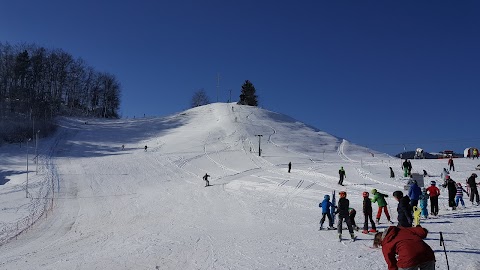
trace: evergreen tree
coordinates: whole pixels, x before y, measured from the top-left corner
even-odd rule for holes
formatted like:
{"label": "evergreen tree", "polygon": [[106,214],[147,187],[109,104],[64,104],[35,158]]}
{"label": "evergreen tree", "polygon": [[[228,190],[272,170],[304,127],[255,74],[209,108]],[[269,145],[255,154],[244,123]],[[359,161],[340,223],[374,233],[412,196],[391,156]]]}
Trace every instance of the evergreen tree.
{"label": "evergreen tree", "polygon": [[244,84],[243,83],[242,88],[240,96],[240,100],[237,104],[241,105],[258,106],[258,102],[255,88],[252,83],[248,80],[246,80]]}

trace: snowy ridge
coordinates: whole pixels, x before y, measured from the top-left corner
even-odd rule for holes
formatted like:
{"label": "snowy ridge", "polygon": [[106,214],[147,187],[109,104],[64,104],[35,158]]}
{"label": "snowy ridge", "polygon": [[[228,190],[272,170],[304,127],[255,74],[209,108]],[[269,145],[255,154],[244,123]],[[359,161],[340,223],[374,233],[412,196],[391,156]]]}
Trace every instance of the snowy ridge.
{"label": "snowy ridge", "polygon": [[[0,148],[3,177],[9,181],[0,187],[0,198],[4,206],[0,211],[0,235],[4,241],[0,249],[0,269],[311,269],[386,269],[380,250],[367,248],[372,245],[372,235],[357,234],[357,242],[339,244],[336,231],[318,231],[321,210],[317,207],[324,195],[344,189],[352,207],[357,209],[356,225],[363,226],[361,193],[375,188],[387,194],[403,188],[404,182],[401,177],[401,160],[340,139],[301,123],[287,116],[254,107],[217,103],[188,110],[168,117],[112,120],[90,120],[86,126],[82,119],[63,119],[57,137],[41,141],[39,174],[35,176],[30,167],[31,189],[40,199],[30,206],[30,199],[25,199],[25,151],[9,146]],[[474,269],[479,263],[478,235],[471,233],[480,216],[480,212],[466,200],[467,208],[454,212],[446,209],[446,196],[440,197],[440,217],[421,221],[430,232],[427,241],[435,251],[438,264],[445,265],[445,258],[438,244],[439,232],[444,232],[451,269]],[[425,182],[435,179],[446,164],[446,160],[412,160],[413,172],[421,172],[424,168],[432,175]],[[461,182],[474,171],[477,161],[458,159],[456,163],[457,170],[450,175]],[[34,208],[38,220],[29,230],[11,225],[30,216]],[[337,185],[340,165],[346,169],[345,187]],[[396,220],[396,200],[388,198],[392,220]],[[210,187],[204,187],[202,176],[207,172],[210,176]],[[393,167],[398,178],[390,179],[388,167]],[[261,133],[262,155],[258,155],[258,137]],[[288,174],[287,165],[292,161],[292,171]],[[386,224],[380,224],[379,229],[386,229]],[[14,240],[6,241],[22,231]]]}

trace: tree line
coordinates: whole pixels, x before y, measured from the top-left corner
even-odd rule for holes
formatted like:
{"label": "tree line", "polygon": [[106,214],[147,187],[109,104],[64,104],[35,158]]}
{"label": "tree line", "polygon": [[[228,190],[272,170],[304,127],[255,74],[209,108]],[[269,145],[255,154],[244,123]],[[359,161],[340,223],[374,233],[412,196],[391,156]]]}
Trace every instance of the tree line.
{"label": "tree line", "polygon": [[33,124],[51,126],[56,116],[73,116],[107,118],[118,118],[119,114],[121,86],[115,76],[106,72],[100,72],[88,65],[80,58],[75,58],[70,54],[60,49],[49,49],[33,44],[24,44],[14,45],[0,42],[0,131],[0,140],[17,141],[24,136],[28,137],[28,133],[24,134],[27,125],[31,131]]}

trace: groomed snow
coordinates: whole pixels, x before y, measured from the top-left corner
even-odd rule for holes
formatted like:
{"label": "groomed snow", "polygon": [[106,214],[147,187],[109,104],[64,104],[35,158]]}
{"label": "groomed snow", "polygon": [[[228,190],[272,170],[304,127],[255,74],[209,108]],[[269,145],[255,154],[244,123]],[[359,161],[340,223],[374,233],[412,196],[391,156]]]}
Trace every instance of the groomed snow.
{"label": "groomed snow", "polygon": [[[357,232],[358,241],[338,243],[336,231],[318,231],[321,210],[317,207],[324,195],[341,190],[337,184],[340,165],[346,169],[345,190],[352,206],[357,209],[357,225],[363,225],[361,192],[375,188],[390,195],[388,199],[392,219],[396,220],[396,202],[390,197],[394,190],[403,190],[404,181],[401,177],[401,160],[354,144],[310,127],[287,116],[253,107],[218,103],[192,109],[168,117],[112,120],[97,120],[63,119],[56,136],[38,141],[39,157],[38,175],[33,161],[34,143],[29,144],[29,198],[26,198],[26,145],[9,145],[0,147],[0,183],[7,182],[0,186],[0,269],[371,269],[387,269],[381,251],[371,248],[373,236]],[[446,191],[440,198],[440,217],[421,221],[422,225],[430,231],[427,242],[435,251],[438,269],[447,269],[443,247],[439,246],[439,233],[443,231],[450,269],[480,269],[479,224],[480,208],[473,207],[465,196],[467,209],[455,211],[447,210]],[[421,173],[424,169],[433,176],[425,178],[426,183],[439,178],[442,168],[447,167],[447,160],[412,160],[413,172]],[[456,171],[451,174],[452,178],[463,183],[480,161],[455,158]],[[207,172],[211,177],[211,187],[205,187],[202,177]],[[394,167],[397,179],[390,179],[388,167]],[[258,137],[261,133],[262,157],[258,156]],[[287,172],[288,162],[292,162],[292,173]],[[383,230],[387,225],[383,223],[378,227]]]}

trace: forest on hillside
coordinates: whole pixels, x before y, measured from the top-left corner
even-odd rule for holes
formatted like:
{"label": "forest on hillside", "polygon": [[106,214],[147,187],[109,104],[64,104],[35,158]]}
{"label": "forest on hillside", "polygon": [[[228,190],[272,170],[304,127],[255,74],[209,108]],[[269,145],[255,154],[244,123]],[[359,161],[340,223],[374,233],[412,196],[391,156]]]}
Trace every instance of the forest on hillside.
{"label": "forest on hillside", "polygon": [[54,119],[58,116],[68,116],[106,118],[119,118],[121,87],[115,76],[106,72],[97,71],[80,58],[75,58],[70,54],[61,49],[49,49],[33,44],[22,44],[14,45],[0,42],[0,142],[20,142],[33,137],[37,131],[43,136],[54,130]]}

